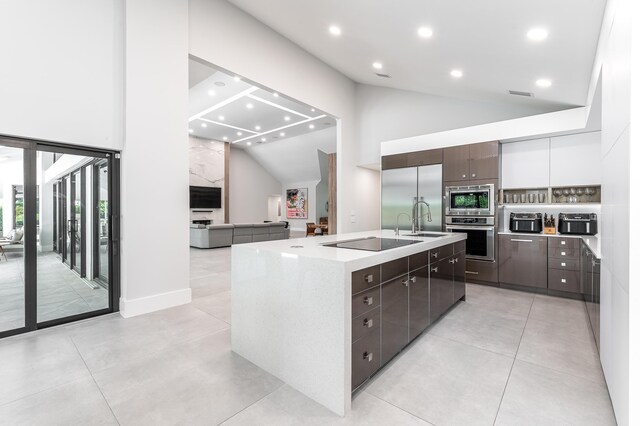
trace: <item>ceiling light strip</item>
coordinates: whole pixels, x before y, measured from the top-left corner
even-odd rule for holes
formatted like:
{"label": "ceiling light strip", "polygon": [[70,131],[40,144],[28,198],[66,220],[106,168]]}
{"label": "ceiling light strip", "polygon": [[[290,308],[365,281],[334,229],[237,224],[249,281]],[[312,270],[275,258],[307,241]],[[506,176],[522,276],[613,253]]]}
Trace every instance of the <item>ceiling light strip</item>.
{"label": "ceiling light strip", "polygon": [[189,118],[189,123],[209,113],[218,109],[235,101],[236,100],[248,95],[259,89],[253,85],[252,87],[237,94],[233,96],[198,113],[194,115]]}
{"label": "ceiling light strip", "polygon": [[326,117],[324,114],[316,117],[311,117],[302,121],[287,125],[274,129],[261,133],[243,138],[232,142],[234,144],[240,142],[257,137],[261,137],[261,136],[276,132],[292,127],[303,124],[320,119]]}
{"label": "ceiling light strip", "polygon": [[301,113],[283,106],[278,104],[259,97],[255,95],[248,95],[247,97],[266,104],[280,109],[287,112],[303,117],[307,119],[312,118],[309,116]]}
{"label": "ceiling light strip", "polygon": [[249,133],[257,134],[259,132],[252,131],[244,128],[238,127],[224,123],[216,121],[203,118],[199,118],[199,120],[218,125],[238,130]]}

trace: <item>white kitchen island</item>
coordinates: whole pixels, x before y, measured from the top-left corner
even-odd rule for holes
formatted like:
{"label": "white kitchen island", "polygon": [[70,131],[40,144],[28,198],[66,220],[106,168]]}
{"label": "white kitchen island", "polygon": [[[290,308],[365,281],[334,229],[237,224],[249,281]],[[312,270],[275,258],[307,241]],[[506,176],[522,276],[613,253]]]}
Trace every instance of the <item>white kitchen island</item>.
{"label": "white kitchen island", "polygon": [[[452,286],[449,307],[464,296],[464,241],[467,235],[456,233],[443,233],[441,237],[423,237],[395,236],[393,231],[370,231],[357,233],[232,245],[232,350],[339,415],[344,415],[350,410],[352,387],[352,330],[352,305],[363,286],[376,286],[376,299],[365,295],[363,300],[374,309],[384,297],[384,280],[391,269],[411,263],[422,262],[421,274],[405,274],[401,283],[409,293],[411,283],[421,282],[414,275],[423,275],[424,289],[422,299],[428,298],[436,284],[436,279],[429,270],[439,270],[434,261],[441,260],[441,272],[448,266],[462,265],[462,286],[454,298],[452,276],[451,281]],[[413,244],[381,251],[368,251],[323,246],[332,242],[358,239],[372,237],[406,240],[421,240]],[[386,315],[384,308],[378,308],[377,319]],[[438,285],[449,286],[447,279],[439,278]],[[455,250],[462,256],[461,263],[453,255]],[[380,341],[381,332],[375,331],[373,337]],[[363,278],[364,282],[352,283],[352,275],[357,281]],[[437,298],[434,292],[432,301],[426,303],[436,303]],[[362,278],[356,271],[366,270]],[[381,364],[377,354],[374,362]]]}

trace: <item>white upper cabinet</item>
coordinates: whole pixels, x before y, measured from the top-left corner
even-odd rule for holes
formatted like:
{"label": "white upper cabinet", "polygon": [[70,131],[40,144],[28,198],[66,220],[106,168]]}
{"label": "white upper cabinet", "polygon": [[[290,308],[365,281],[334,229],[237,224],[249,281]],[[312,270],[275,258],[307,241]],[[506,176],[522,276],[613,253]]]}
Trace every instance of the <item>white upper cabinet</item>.
{"label": "white upper cabinet", "polygon": [[601,172],[602,168],[601,151],[601,132],[591,132],[557,137],[552,137],[550,143],[551,150],[550,161],[550,182],[551,186],[593,185],[601,184]]}
{"label": "white upper cabinet", "polygon": [[545,188],[550,186],[549,174],[550,160],[549,162],[550,148],[550,143],[549,138],[544,138],[527,141],[515,142],[502,144],[502,188],[506,189],[521,188]]}

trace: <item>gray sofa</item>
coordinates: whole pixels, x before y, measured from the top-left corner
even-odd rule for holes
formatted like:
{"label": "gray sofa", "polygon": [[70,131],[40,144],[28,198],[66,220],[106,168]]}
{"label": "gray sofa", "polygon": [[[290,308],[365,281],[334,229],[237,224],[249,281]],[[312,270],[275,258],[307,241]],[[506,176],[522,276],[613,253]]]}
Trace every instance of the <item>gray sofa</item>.
{"label": "gray sofa", "polygon": [[228,224],[210,225],[190,224],[190,246],[198,248],[211,248],[224,247],[236,244],[265,241],[284,239],[288,239],[290,235],[290,231],[283,222],[272,222],[268,223],[242,224]]}

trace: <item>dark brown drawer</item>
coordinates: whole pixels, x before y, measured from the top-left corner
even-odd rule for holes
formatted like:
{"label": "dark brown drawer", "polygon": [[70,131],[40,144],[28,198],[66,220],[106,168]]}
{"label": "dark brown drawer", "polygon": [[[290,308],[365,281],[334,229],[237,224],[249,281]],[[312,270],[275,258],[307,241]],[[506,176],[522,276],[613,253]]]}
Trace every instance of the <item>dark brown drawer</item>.
{"label": "dark brown drawer", "polygon": [[370,333],[380,333],[380,308],[379,306],[353,319],[352,322],[352,343],[366,336]]}
{"label": "dark brown drawer", "polygon": [[465,274],[467,281],[471,282],[478,281],[493,282],[498,283],[498,262],[492,262],[469,259],[466,260]]}
{"label": "dark brown drawer", "polygon": [[358,294],[352,297],[352,318],[355,318],[374,308],[380,306],[380,286],[369,290]]}
{"label": "dark brown drawer", "polygon": [[380,265],[376,265],[371,267],[356,271],[352,273],[352,294],[356,294],[367,289],[380,284]]}
{"label": "dark brown drawer", "polygon": [[576,293],[580,293],[580,287],[579,272],[577,271],[562,270],[556,269],[549,269],[548,274],[548,288],[550,289]]}
{"label": "dark brown drawer", "polygon": [[374,374],[380,367],[380,333],[369,333],[365,336],[352,344],[352,390],[356,388],[360,385],[368,378]]}
{"label": "dark brown drawer", "polygon": [[454,253],[464,252],[466,249],[466,240],[462,240],[464,241],[461,241],[454,243]]}
{"label": "dark brown drawer", "polygon": [[548,258],[560,258],[579,259],[579,249],[570,249],[555,247],[557,248],[551,248],[551,246],[548,250]]}
{"label": "dark brown drawer", "polygon": [[549,237],[548,240],[549,248],[557,248],[574,249],[578,249],[580,245],[580,238],[556,237]]}
{"label": "dark brown drawer", "polygon": [[388,262],[381,264],[381,281],[383,283],[392,279],[408,273],[408,257],[404,257]]}
{"label": "dark brown drawer", "polygon": [[425,266],[429,265],[429,251],[426,251],[409,256],[409,270],[411,271],[416,270]]}
{"label": "dark brown drawer", "polygon": [[551,269],[567,270],[574,271],[579,271],[579,260],[575,259],[568,258],[564,259],[560,258],[548,258],[548,267]]}
{"label": "dark brown drawer", "polygon": [[429,258],[431,263],[437,262],[437,261],[453,255],[454,251],[454,244],[451,244],[436,248],[430,250]]}

